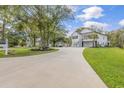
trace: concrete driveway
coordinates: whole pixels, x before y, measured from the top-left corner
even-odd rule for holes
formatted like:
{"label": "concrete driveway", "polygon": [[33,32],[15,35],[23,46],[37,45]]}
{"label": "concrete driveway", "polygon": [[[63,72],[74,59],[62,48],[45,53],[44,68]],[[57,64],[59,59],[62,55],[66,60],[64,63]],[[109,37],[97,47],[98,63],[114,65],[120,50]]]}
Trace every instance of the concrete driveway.
{"label": "concrete driveway", "polygon": [[103,87],[101,88],[106,87],[106,86],[98,76],[83,58],[82,53],[83,49],[81,48],[59,48],[61,49],[57,52],[47,54],[32,56],[25,57],[7,58],[0,58],[0,87],[33,87],[39,88],[37,87],[44,88],[42,87],[53,88],[57,88],[55,87],[64,88],[87,88],[96,87],[94,88]]}

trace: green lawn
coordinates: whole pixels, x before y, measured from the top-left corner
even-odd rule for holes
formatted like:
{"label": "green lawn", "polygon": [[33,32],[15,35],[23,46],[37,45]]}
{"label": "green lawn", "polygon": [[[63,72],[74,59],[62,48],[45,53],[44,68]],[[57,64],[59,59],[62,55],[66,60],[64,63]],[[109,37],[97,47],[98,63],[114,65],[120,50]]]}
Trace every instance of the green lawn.
{"label": "green lawn", "polygon": [[57,49],[50,49],[46,51],[34,51],[29,48],[10,48],[9,50],[9,54],[6,56],[5,56],[4,51],[1,51],[0,49],[0,58],[5,57],[14,57],[25,56],[35,55],[47,53],[53,52],[59,50]]}
{"label": "green lawn", "polygon": [[105,83],[108,87],[122,87],[120,88],[124,87],[124,49],[116,48],[86,48],[83,53],[84,56],[88,62],[92,67]]}

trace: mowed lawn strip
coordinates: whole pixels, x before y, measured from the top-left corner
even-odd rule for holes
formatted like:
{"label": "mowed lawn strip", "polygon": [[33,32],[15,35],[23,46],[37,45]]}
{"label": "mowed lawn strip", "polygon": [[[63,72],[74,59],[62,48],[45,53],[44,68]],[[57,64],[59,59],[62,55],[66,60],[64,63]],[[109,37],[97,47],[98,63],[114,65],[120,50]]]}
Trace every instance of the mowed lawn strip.
{"label": "mowed lawn strip", "polygon": [[86,48],[83,53],[83,54],[85,58],[92,67],[105,83],[108,87],[113,87],[111,88],[120,87],[118,88],[122,87],[120,88],[124,87],[124,49],[116,48]]}
{"label": "mowed lawn strip", "polygon": [[16,57],[25,56],[36,55],[48,53],[56,51],[58,51],[58,49],[52,49],[54,48],[49,49],[46,51],[39,51],[35,50],[37,51],[30,49],[32,48],[10,48],[9,50],[9,54],[6,56],[4,52],[5,51],[0,50],[0,58],[5,57]]}

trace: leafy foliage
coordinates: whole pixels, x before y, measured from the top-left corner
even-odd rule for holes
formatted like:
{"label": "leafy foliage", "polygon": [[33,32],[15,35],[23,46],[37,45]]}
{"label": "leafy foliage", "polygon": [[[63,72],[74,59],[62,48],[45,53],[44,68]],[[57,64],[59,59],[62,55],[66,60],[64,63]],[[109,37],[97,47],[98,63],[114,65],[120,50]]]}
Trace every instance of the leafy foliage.
{"label": "leafy foliage", "polygon": [[119,30],[111,32],[108,34],[108,38],[110,42],[110,46],[115,47],[117,47],[124,48],[124,30],[122,29]]}
{"label": "leafy foliage", "polygon": [[[26,6],[1,6],[0,9],[0,16],[2,23],[2,29],[3,33],[2,37],[3,39],[8,38],[10,39],[11,37],[11,40],[13,43],[9,42],[14,46],[18,44],[21,45],[25,45],[27,39],[31,42],[31,46],[34,47],[36,46],[36,41],[38,37],[40,40],[39,48],[43,49],[44,50],[48,48],[50,43],[51,44],[54,46],[55,46],[56,40],[61,37],[65,38],[66,35],[64,34],[67,32],[63,26],[63,21],[67,20],[71,18],[72,18],[72,10],[70,9],[66,6],[50,6],[34,5],[28,6],[24,5]],[[27,37],[25,40],[22,37],[21,40],[16,40],[14,39],[18,37],[19,39],[21,38],[17,36],[19,35],[15,33],[18,33],[16,32],[24,32]],[[10,36],[13,34],[8,32],[13,32],[14,34],[15,32],[14,37]],[[14,40],[18,42],[16,42],[14,43]],[[21,44],[18,43],[22,42],[21,43]],[[61,36],[62,35],[64,36]]]}

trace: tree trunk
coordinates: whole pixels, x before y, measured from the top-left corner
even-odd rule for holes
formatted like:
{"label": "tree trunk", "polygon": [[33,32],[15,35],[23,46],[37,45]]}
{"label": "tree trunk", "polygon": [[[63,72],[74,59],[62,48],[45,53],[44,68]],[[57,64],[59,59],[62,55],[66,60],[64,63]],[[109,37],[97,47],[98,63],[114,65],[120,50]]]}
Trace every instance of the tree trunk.
{"label": "tree trunk", "polygon": [[36,47],[36,37],[34,33],[33,38],[33,47]]}
{"label": "tree trunk", "polygon": [[56,37],[54,32],[53,37],[53,47],[57,46],[56,45],[56,40],[55,39]]}
{"label": "tree trunk", "polygon": [[47,40],[46,44],[47,42],[47,47],[49,47],[49,36],[50,38],[49,34],[50,36],[49,31],[47,36]]}
{"label": "tree trunk", "polygon": [[48,50],[48,48],[46,44],[46,41],[44,40],[45,38],[44,34],[45,35],[44,33],[46,32],[42,33],[44,31],[40,30],[40,44],[39,49],[44,51]]}
{"label": "tree trunk", "polygon": [[54,41],[53,39],[53,47],[55,47],[56,43],[55,39]]}
{"label": "tree trunk", "polygon": [[2,39],[5,40],[5,21],[3,19],[3,30],[2,35]]}
{"label": "tree trunk", "polygon": [[43,36],[42,41],[42,50],[44,51],[48,50],[47,42],[47,38],[48,38],[45,30],[44,29],[43,34],[42,38]]}
{"label": "tree trunk", "polygon": [[40,37],[39,48],[41,51],[42,47],[42,41],[43,43],[42,36],[42,30],[40,30]]}

